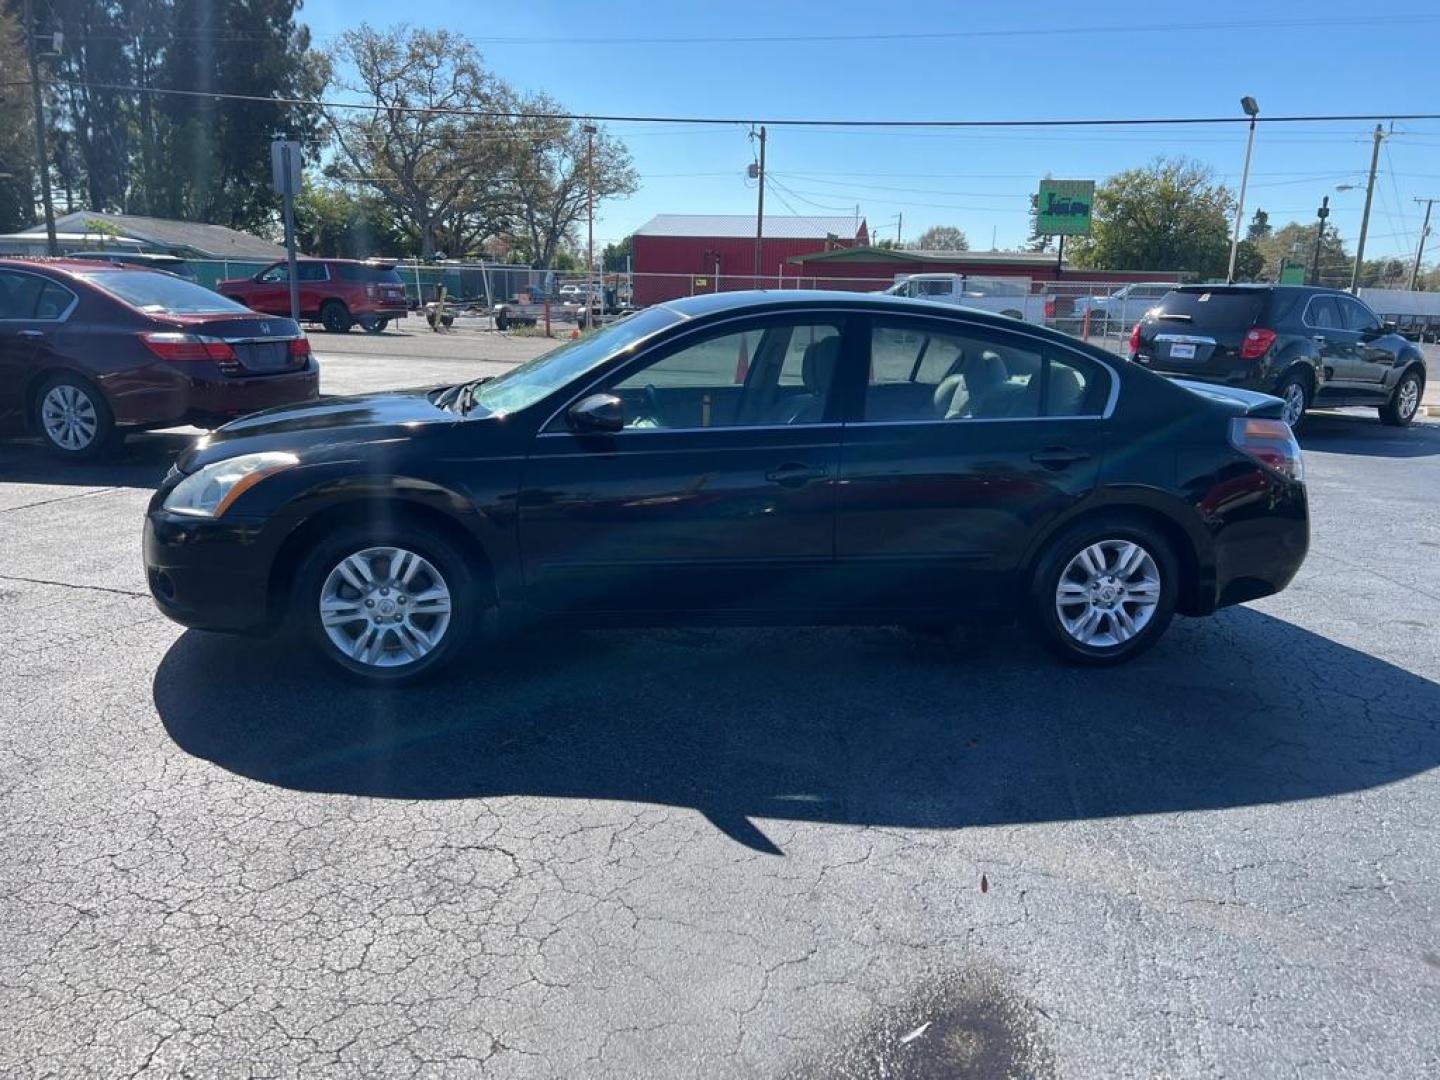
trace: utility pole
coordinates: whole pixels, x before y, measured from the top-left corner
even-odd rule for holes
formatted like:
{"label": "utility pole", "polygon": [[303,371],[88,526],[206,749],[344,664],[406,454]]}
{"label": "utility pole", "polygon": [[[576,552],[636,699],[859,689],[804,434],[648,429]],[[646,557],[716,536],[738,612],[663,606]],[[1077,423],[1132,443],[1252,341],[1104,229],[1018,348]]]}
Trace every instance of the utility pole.
{"label": "utility pole", "polygon": [[1349,291],[1358,296],[1359,281],[1361,273],[1378,166],[1378,159],[1384,134],[1382,124],[1377,124],[1374,130],[1372,156],[1367,183],[1366,194],[1352,277]]}
{"label": "utility pole", "polygon": [[596,125],[587,124],[582,128],[587,137],[587,164],[586,168],[587,182],[587,293],[585,300],[587,317],[585,322],[589,323],[593,320],[588,317],[595,299],[594,280],[596,271],[594,251],[594,184],[593,163],[594,137],[597,132]]}
{"label": "utility pole", "polygon": [[1416,288],[1425,243],[1429,230],[1429,226],[1433,204],[1437,201],[1436,197],[1417,198],[1413,201],[1418,203],[1422,202],[1426,204],[1426,209],[1411,274],[1409,280],[1408,289],[1413,292]]}
{"label": "utility pole", "polygon": [[50,256],[59,255],[48,166],[48,158],[44,112],[36,51],[36,32],[34,23],[33,0],[25,0],[23,11],[29,72],[34,113],[34,135],[37,167],[41,184],[42,203],[46,228],[47,251]]}
{"label": "utility pole", "polygon": [[1317,228],[1312,257],[1310,284],[1315,285],[1320,284],[1319,271],[1319,262],[1322,242],[1326,219],[1329,215],[1328,200],[1328,194],[1322,198],[1322,204],[1317,210]]}
{"label": "utility pole", "polygon": [[896,241],[897,247],[901,246],[902,240],[903,216],[903,211],[897,215],[897,226]]}
{"label": "utility pole", "polygon": [[765,179],[766,128],[762,125],[759,129],[758,137],[759,141],[758,167],[756,175],[758,182],[758,199],[753,272],[754,282],[758,284],[762,263],[763,223],[764,207]]}

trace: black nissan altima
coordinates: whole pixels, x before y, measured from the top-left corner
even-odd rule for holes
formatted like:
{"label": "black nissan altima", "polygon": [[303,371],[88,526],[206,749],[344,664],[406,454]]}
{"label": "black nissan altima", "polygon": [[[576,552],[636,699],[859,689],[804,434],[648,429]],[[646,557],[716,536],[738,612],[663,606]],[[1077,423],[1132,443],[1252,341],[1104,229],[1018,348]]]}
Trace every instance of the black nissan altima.
{"label": "black nissan altima", "polygon": [[587,625],[743,623],[952,625],[976,617],[1021,617],[1065,660],[1095,664],[1128,660],[1155,642],[1176,612],[1195,616],[1283,589],[1307,553],[1308,516],[1300,453],[1274,397],[1167,380],[1067,336],[977,311],[870,294],[785,291],[704,295],[651,307],[493,378],[440,388],[317,401],[245,417],[202,438],[180,458],[150,504],[143,547],[150,587],[161,610],[184,625],[227,632],[293,630],[344,671],[378,682],[410,681],[453,660],[480,629],[540,617]]}

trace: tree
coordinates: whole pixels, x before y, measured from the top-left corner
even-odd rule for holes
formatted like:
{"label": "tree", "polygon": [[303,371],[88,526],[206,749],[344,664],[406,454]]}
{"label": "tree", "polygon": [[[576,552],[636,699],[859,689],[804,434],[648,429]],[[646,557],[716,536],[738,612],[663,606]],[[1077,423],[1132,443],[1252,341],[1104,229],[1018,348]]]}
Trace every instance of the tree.
{"label": "tree", "polygon": [[1257,209],[1254,214],[1247,228],[1245,239],[1253,243],[1257,243],[1270,235],[1272,231],[1272,227],[1269,222],[1268,213],[1262,209]]}
{"label": "tree", "polygon": [[[313,142],[317,117],[312,108],[273,102],[145,92],[206,88],[224,94],[264,98],[302,99],[317,96],[323,85],[323,70],[310,56],[308,30],[294,22],[299,0],[230,0],[222,5],[205,0],[50,0],[42,22],[65,32],[62,52],[45,62],[58,78],[56,142],[78,165],[66,164],[61,180],[83,189],[88,210],[154,214],[270,232],[276,220],[276,200],[270,188],[269,142],[279,131]],[[105,84],[137,87],[135,94],[106,89]]]}
{"label": "tree", "polygon": [[412,255],[415,250],[395,225],[382,201],[372,196],[357,196],[337,185],[307,182],[296,200],[295,208],[297,247],[310,254],[329,257],[362,258],[381,256]]}
{"label": "tree", "polygon": [[515,224],[513,235],[516,244],[538,267],[550,268],[557,252],[577,224],[586,219],[591,191],[597,205],[602,199],[631,194],[638,188],[638,178],[627,149],[601,126],[593,136],[587,136],[581,124],[560,118],[561,107],[546,95],[540,95],[524,103],[529,153],[521,152],[514,176]]}
{"label": "tree", "polygon": [[390,209],[394,219],[428,259],[438,250],[459,256],[486,237],[509,227],[512,208],[502,183],[516,171],[518,146],[512,124],[494,114],[515,111],[510,89],[484,69],[479,53],[467,39],[450,31],[397,28],[383,32],[364,24],[343,34],[327,61],[332,69],[353,72],[336,85],[381,108],[361,111],[326,110],[339,153],[329,172],[335,179],[374,192]]}
{"label": "tree", "polygon": [[627,236],[617,243],[606,245],[601,254],[601,269],[606,272],[624,272],[630,265],[629,261],[633,256],[634,234]]}
{"label": "tree", "polygon": [[[15,231],[34,224],[35,200],[34,147],[29,87],[0,88],[0,232]],[[18,73],[26,70],[23,32],[17,18],[0,7],[0,71]]]}
{"label": "tree", "polygon": [[929,228],[920,234],[913,246],[919,250],[950,251],[969,251],[969,244],[966,235],[958,226],[938,225]]}
{"label": "tree", "polygon": [[1243,239],[1238,243],[1235,272],[1235,280],[1240,281],[1254,281],[1259,279],[1264,270],[1265,258],[1256,242],[1250,239]]}
{"label": "tree", "polygon": [[[1039,205],[1038,191],[1029,195],[1029,207],[1028,211],[1029,231],[1023,250],[1033,253],[1038,253],[1051,251],[1055,248],[1054,237],[1038,233]],[[1048,171],[1042,179],[1053,179],[1053,175]]]}
{"label": "tree", "polygon": [[[1269,281],[1278,281],[1285,264],[1305,266],[1308,282],[1313,263],[1317,224],[1311,223],[1288,222],[1255,244],[1263,259],[1263,268],[1258,276]],[[1335,229],[1327,224],[1321,243],[1318,284],[1333,286],[1348,286],[1353,261]]]}
{"label": "tree", "polygon": [[1081,267],[1114,270],[1187,271],[1206,279],[1221,276],[1227,271],[1230,240],[1228,218],[1233,202],[1225,187],[1215,184],[1212,170],[1198,162],[1183,158],[1158,158],[1147,167],[1128,169],[1109,178],[1096,190],[1092,235],[1074,238],[1069,250],[1074,263]]}

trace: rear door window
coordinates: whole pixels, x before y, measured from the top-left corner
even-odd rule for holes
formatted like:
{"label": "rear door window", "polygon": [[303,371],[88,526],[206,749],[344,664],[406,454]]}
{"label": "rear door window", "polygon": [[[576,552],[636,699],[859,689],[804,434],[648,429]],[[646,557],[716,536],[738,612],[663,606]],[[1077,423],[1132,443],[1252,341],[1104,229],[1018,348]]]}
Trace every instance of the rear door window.
{"label": "rear door window", "polygon": [[140,270],[117,270],[86,272],[79,277],[133,307],[148,314],[172,314],[181,315],[222,313],[249,314],[249,309],[191,281],[171,275]]}
{"label": "rear door window", "polygon": [[48,280],[37,275],[0,270],[0,320],[34,320],[39,297]]}
{"label": "rear door window", "polygon": [[396,269],[392,267],[371,266],[341,263],[335,265],[339,275],[343,280],[367,283],[403,285],[403,281]]}
{"label": "rear door window", "polygon": [[1249,328],[1256,321],[1264,302],[1264,294],[1254,290],[1240,290],[1217,287],[1212,289],[1173,290],[1157,304],[1156,315],[1161,324],[1171,324],[1178,330],[1183,327],[1193,332],[1207,334],[1232,332]]}
{"label": "rear door window", "polygon": [[1310,301],[1304,317],[1304,322],[1311,327],[1319,329],[1343,329],[1342,318],[1335,298],[1328,296],[1314,296]]}
{"label": "rear door window", "polygon": [[329,280],[325,265],[321,263],[310,263],[302,262],[297,265],[297,281],[322,281]]}

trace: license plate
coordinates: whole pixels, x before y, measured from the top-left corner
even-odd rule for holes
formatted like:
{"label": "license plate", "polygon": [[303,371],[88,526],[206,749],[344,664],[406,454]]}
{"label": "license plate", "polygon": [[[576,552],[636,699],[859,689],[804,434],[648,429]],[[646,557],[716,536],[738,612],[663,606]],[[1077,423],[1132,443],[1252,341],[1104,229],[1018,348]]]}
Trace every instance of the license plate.
{"label": "license plate", "polygon": [[1193,359],[1196,354],[1196,346],[1191,343],[1172,343],[1170,347],[1169,356],[1173,359]]}

